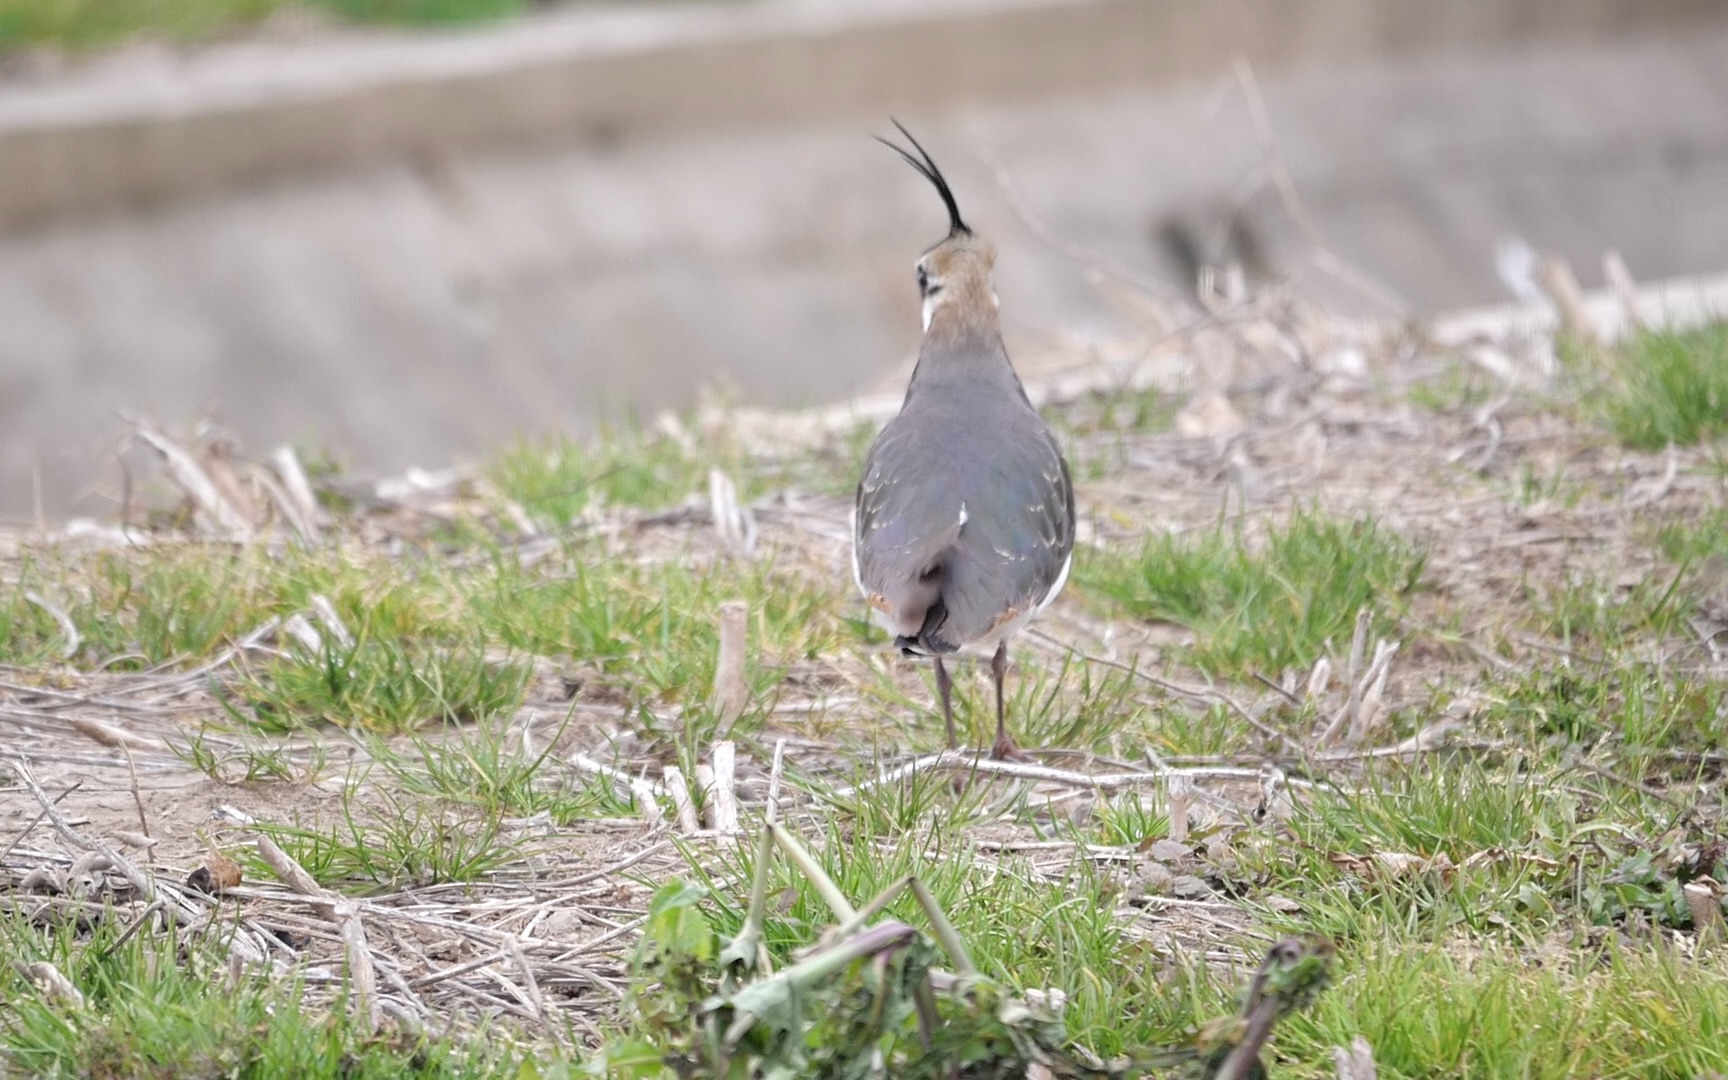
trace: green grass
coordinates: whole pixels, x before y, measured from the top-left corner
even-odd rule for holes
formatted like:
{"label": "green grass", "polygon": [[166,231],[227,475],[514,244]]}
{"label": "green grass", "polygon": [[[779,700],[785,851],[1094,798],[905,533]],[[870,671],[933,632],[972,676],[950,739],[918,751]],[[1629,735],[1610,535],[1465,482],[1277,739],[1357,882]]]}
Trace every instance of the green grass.
{"label": "green grass", "polygon": [[279,554],[200,547],[78,557],[47,557],[25,564],[16,582],[0,582],[0,663],[32,666],[57,657],[65,640],[56,619],[26,596],[54,597],[81,634],[74,667],[122,671],[211,658],[270,621],[299,616],[321,626],[311,613],[314,597],[328,598],[349,640],[321,628],[315,645],[278,634],[272,653],[245,653],[239,661],[246,678],[225,693],[232,720],[253,728],[283,732],[326,723],[388,734],[440,723],[484,723],[510,714],[522,699],[530,655],[557,658],[591,692],[615,687],[640,705],[683,705],[692,731],[712,729],[704,715],[718,646],[717,609],[724,600],[742,599],[750,606],[753,661],[747,673],[754,696],[742,730],[757,725],[787,667],[839,648],[851,635],[834,593],[767,558],[748,562],[715,559],[705,551],[651,565],[614,557],[598,542],[573,541],[555,558],[528,567],[502,546],[480,547],[481,559],[460,572],[415,554],[393,561],[354,551],[295,549]]}
{"label": "green grass", "polygon": [[[501,889],[534,872],[590,819],[640,813],[618,788],[571,771],[562,758],[615,741],[631,774],[696,765],[720,726],[710,707],[719,603],[740,597],[750,608],[749,705],[736,730],[750,828],[775,738],[789,738],[787,786],[815,794],[784,803],[785,819],[847,894],[860,900],[915,872],[950,916],[981,971],[1010,991],[1063,989],[1068,1034],[1100,1053],[1179,1042],[1230,1009],[1245,968],[1274,932],[1320,931],[1338,945],[1334,988],[1274,1038],[1271,1077],[1332,1077],[1331,1048],[1366,1034],[1386,1077],[1695,1076],[1726,1067],[1728,954],[1700,936],[1681,886],[1728,875],[1718,823],[1728,698],[1687,625],[1728,559],[1726,512],[1693,506],[1630,531],[1658,569],[1627,587],[1594,576],[1573,549],[1541,548],[1524,587],[1499,590],[1484,610],[1462,589],[1439,619],[1458,637],[1514,626],[1498,664],[1474,668],[1432,635],[1407,633],[1410,598],[1430,574],[1425,547],[1371,517],[1335,518],[1313,509],[1080,554],[1075,596],[1113,615],[1181,624],[1194,644],[1159,647],[1160,673],[1194,683],[1197,666],[1283,732],[1309,731],[1335,701],[1287,701],[1251,680],[1347,652],[1358,610],[1372,613],[1374,635],[1404,638],[1376,748],[1453,715],[1464,723],[1454,746],[1401,761],[1372,755],[1339,763],[1278,749],[1298,787],[1288,822],[1219,823],[1200,799],[1188,850],[1171,855],[1167,795],[1157,785],[1101,793],[929,775],[842,798],[829,785],[876,775],[876,756],[942,744],[930,669],[887,657],[848,589],[842,544],[821,540],[740,559],[719,553],[704,526],[586,526],[607,506],[658,512],[705,495],[709,468],[725,468],[749,498],[790,488],[848,495],[867,430],[803,458],[757,459],[728,444],[625,431],[595,442],[522,445],[502,455],[452,524],[384,555],[345,538],[314,550],[166,544],[125,553],[31,552],[0,576],[0,663],[24,668],[7,679],[82,690],[112,673],[204,665],[271,620],[313,615],[313,598],[326,597],[352,643],[325,629],[315,647],[273,638],[208,673],[227,708],[180,753],[220,783],[282,787],[323,780],[354,746],[372,763],[322,806],[313,790],[260,826],[324,884],[357,895],[448,882]],[[371,1038],[316,1005],[284,1018],[286,988],[249,980],[233,993],[223,965],[200,953],[166,964],[166,936],[145,931],[104,960],[115,929],[40,931],[0,917],[0,946],[25,959],[52,952],[96,1003],[80,1014],[39,1001],[9,967],[0,976],[0,1043],[63,1075],[528,1075],[490,1042],[421,1045]],[[1158,755],[1251,767],[1267,754],[1262,734],[1226,705],[1167,694],[1132,672],[1020,642],[1009,684],[1011,730],[1055,767],[1111,770]],[[792,963],[834,921],[808,880],[780,865],[771,874],[765,944],[778,964]],[[680,839],[715,930],[730,935],[743,919],[753,846]],[[1152,398],[1087,404],[1070,429],[1107,458],[1112,431],[1151,441],[1163,421]],[[1582,456],[1564,473],[1533,473],[1484,495],[1506,506],[1540,501],[1562,516],[1596,477]],[[956,666],[956,720],[968,743],[986,741],[995,720],[988,679],[969,663]],[[1086,649],[1145,664],[1135,627],[1117,622]],[[520,538],[499,500],[516,502],[557,542]],[[627,880],[600,913],[620,925],[641,911]],[[629,1013],[589,1013],[604,1040],[631,1029]],[[845,703],[775,712],[776,703],[831,695]],[[1203,785],[1252,807],[1254,784]],[[51,608],[72,619],[81,647],[64,660],[65,634]],[[583,848],[579,878],[615,857]],[[888,914],[924,924],[907,895]]]}
{"label": "green grass", "polygon": [[552,825],[563,826],[586,817],[633,815],[638,809],[619,797],[611,785],[589,778],[577,778],[552,758],[558,736],[551,738],[536,756],[512,747],[500,727],[484,724],[462,729],[438,739],[413,738],[410,754],[375,741],[371,755],[405,790],[467,807],[489,818],[529,818],[543,813]]}
{"label": "green grass", "polygon": [[664,509],[697,495],[706,506],[710,469],[723,469],[741,486],[740,499],[751,497],[747,463],[737,449],[723,445],[686,445],[674,437],[633,427],[609,431],[590,441],[563,437],[520,443],[493,459],[487,476],[502,496],[519,504],[531,517],[550,525],[567,525],[586,510],[609,505]]}
{"label": "green grass", "polygon": [[341,17],[358,22],[425,24],[460,23],[503,18],[521,13],[529,8],[531,0],[306,0]]}
{"label": "green grass", "polygon": [[298,7],[357,22],[427,24],[462,23],[506,17],[527,10],[528,0],[0,0],[0,52],[28,46],[50,46],[83,49],[116,43],[130,37],[144,35],[178,41],[201,41],[254,24],[279,11]]}
{"label": "green grass", "polygon": [[0,51],[22,47],[46,45],[82,48],[109,43],[145,32],[176,40],[204,39],[233,26],[256,22],[282,6],[282,0],[0,0]]}
{"label": "green grass", "polygon": [[[1275,894],[1299,908],[1270,918],[1277,928],[1323,931],[1340,945],[1335,988],[1274,1038],[1275,1076],[1331,1077],[1331,1047],[1367,1034],[1386,1076],[1692,1076],[1728,1061],[1720,1035],[1728,1030],[1728,955],[1714,949],[1694,960],[1647,928],[1687,932],[1689,918],[1675,897],[1676,882],[1728,870],[1722,865],[1678,865],[1675,853],[1709,839],[1707,825],[1660,836],[1676,817],[1656,799],[1553,766],[1510,773],[1490,764],[1440,760],[1383,768],[1351,794],[1320,794],[1293,820],[1293,837],[1241,835],[1183,868],[1255,902]],[[1226,1010],[1244,971],[1162,951],[1121,911],[1132,895],[1109,863],[1038,869],[1030,857],[982,855],[968,840],[970,827],[1001,811],[989,789],[957,791],[942,777],[924,777],[846,806],[843,820],[803,840],[843,894],[860,902],[908,874],[917,874],[952,921],[979,971],[1017,993],[1056,985],[1068,992],[1067,1032],[1104,1056],[1135,1047],[1178,1044],[1206,1019]],[[813,884],[787,866],[770,873],[765,944],[781,965],[832,919]],[[717,866],[708,852],[690,852],[691,872],[708,893],[707,910],[722,939],[740,927],[753,863],[748,844]],[[1134,846],[1164,833],[1167,823],[1154,804],[1119,798],[1104,807],[1099,823],[1106,840]],[[885,914],[926,926],[912,898],[903,895]],[[1412,863],[1388,869],[1373,860],[1391,852]]]}
{"label": "green grass", "polygon": [[1080,587],[1135,617],[1178,624],[1194,632],[1193,663],[1219,673],[1243,674],[1256,669],[1274,677],[1286,668],[1309,666],[1329,651],[1335,656],[1348,651],[1358,610],[1373,611],[1375,634],[1388,633],[1393,616],[1421,579],[1425,558],[1420,548],[1368,517],[1337,521],[1316,511],[1299,510],[1256,541],[1239,528],[1221,524],[1211,530],[1182,536],[1154,535],[1135,552],[1085,552],[1075,571]]}
{"label": "green grass", "polygon": [[1408,398],[1411,404],[1438,413],[1447,413],[1477,408],[1491,400],[1497,388],[1494,378],[1475,365],[1450,364],[1432,377],[1415,383],[1408,388]]}
{"label": "green grass", "polygon": [[1571,569],[1563,580],[1528,584],[1524,590],[1522,622],[1566,646],[1587,647],[1597,657],[1613,657],[1633,652],[1641,645],[1640,658],[1648,660],[1653,646],[1671,647],[1675,640],[1692,636],[1688,621],[1704,601],[1728,594],[1728,510],[1717,507],[1639,522],[1631,534],[1662,558],[1638,579],[1626,582],[1624,565],[1615,564],[1612,579],[1593,569]]}
{"label": "green grass", "polygon": [[1714,836],[1710,785],[1686,783],[1709,774],[1691,757],[1663,752],[1672,746],[1714,746],[1723,721],[1719,688],[1679,687],[1618,673],[1599,676],[1601,683],[1537,672],[1489,697],[1479,727],[1504,738],[1504,757],[1429,756],[1409,764],[1383,763],[1341,790],[1314,791],[1292,820],[1293,842],[1248,843],[1230,876],[1253,897],[1295,899],[1302,910],[1296,924],[1350,942],[1398,931],[1420,940],[1457,931],[1522,947],[1553,938],[1586,943],[1608,926],[1636,936],[1652,926],[1689,931],[1695,925],[1680,888],[1688,882],[1728,872],[1728,853]]}
{"label": "green grass", "polygon": [[[26,563],[19,592],[33,584],[45,598],[61,607],[81,633],[82,650],[75,660],[121,670],[149,667],[183,658],[206,657],[276,613],[262,595],[268,573],[267,560],[217,547],[190,546],[156,553],[101,553],[89,558]],[[20,655],[39,654],[59,644],[59,627],[38,617],[25,624],[35,640],[16,635],[11,643]]]}
{"label": "green grass", "polygon": [[1564,947],[1534,951],[1467,941],[1412,943],[1395,936],[1367,942],[1343,961],[1350,969],[1311,1010],[1293,1016],[1280,1031],[1278,1046],[1289,1065],[1288,1076],[1321,1077],[1334,1075],[1322,1066],[1329,1049],[1360,1033],[1371,1043],[1381,1077],[1461,1076],[1526,1080],[1564,1080],[1575,1077],[1667,1078],[1692,1080],[1728,1069],[1728,963],[1720,950],[1693,960],[1670,948],[1610,944],[1583,952]]}
{"label": "green grass", "polygon": [[818,493],[850,500],[855,494],[865,458],[878,432],[878,424],[860,420],[848,430],[831,437],[818,446],[774,458],[750,460],[743,469],[743,478],[752,490],[775,491],[788,489]]}
{"label": "green grass", "polygon": [[[1163,749],[1171,749],[1166,720],[1140,692],[1142,686],[1128,673],[1071,660],[1050,664],[1022,663],[1018,675],[1010,673],[1006,686],[1010,730],[1016,739],[1028,745],[1134,755],[1147,739],[1157,740]],[[926,661],[901,661],[916,665],[921,681],[912,690],[884,676],[861,687],[884,717],[884,727],[903,735],[911,745],[935,750],[945,739],[932,668]],[[993,737],[996,723],[994,692],[988,677],[988,663],[962,659],[948,663],[954,682],[954,718],[957,735],[964,744],[983,745]]]}
{"label": "green grass", "polygon": [[1536,629],[1566,645],[1587,644],[1607,655],[1614,654],[1640,635],[1652,636],[1659,641],[1677,632],[1688,610],[1685,569],[1660,569],[1628,587],[1587,574],[1579,574],[1562,583],[1527,588],[1527,621]]}
{"label": "green grass", "polygon": [[417,646],[389,636],[375,635],[369,626],[361,626],[361,637],[347,646],[327,636],[315,650],[296,642],[289,647],[290,656],[252,669],[250,685],[243,690],[244,705],[229,704],[231,717],[263,730],[289,731],[319,724],[387,733],[411,731],[433,723],[488,723],[508,716],[521,701],[529,670],[521,660],[489,658],[482,636],[452,647]]}
{"label": "green grass", "polygon": [[704,714],[718,648],[717,607],[726,600],[744,599],[750,612],[749,632],[757,662],[746,671],[753,702],[742,722],[744,732],[757,725],[788,665],[840,648],[846,625],[836,607],[836,594],[776,565],[772,559],[709,562],[703,557],[646,566],[606,556],[600,546],[572,545],[565,562],[529,573],[502,557],[489,574],[473,577],[460,585],[476,624],[492,639],[512,648],[539,655],[566,656],[578,661],[585,688],[616,687],[637,704],[684,704],[692,731],[712,730],[711,718]]}
{"label": "green grass", "polygon": [[0,583],[0,613],[12,614],[0,636],[0,663],[30,664],[61,656],[64,631],[49,613],[26,597],[31,592],[59,606],[80,633],[80,650],[70,660],[75,666],[120,671],[208,659],[270,623],[298,616],[320,625],[311,613],[314,596],[328,599],[349,640],[324,627],[313,645],[278,631],[271,655],[248,653],[239,659],[245,676],[225,697],[236,720],[259,729],[285,731],[322,723],[385,732],[409,730],[435,722],[485,721],[510,712],[521,699],[527,668],[520,659],[494,655],[475,628],[458,590],[432,565],[337,550],[294,550],[283,554],[196,546],[27,562],[15,584]]}
{"label": "green grass", "polygon": [[1519,745],[1557,750],[1610,748],[1618,758],[1645,764],[1662,751],[1705,751],[1728,743],[1728,692],[1720,681],[1700,675],[1658,670],[1647,666],[1613,663],[1596,667],[1580,664],[1538,671],[1486,687],[1486,698],[1493,703],[1482,715],[1480,727]]}
{"label": "green grass", "polygon": [[1728,508],[1717,507],[1691,518],[1664,521],[1655,528],[1655,542],[1657,550],[1674,564],[1689,567],[1710,567],[1719,575],[1728,568],[1728,529]]}
{"label": "green grass", "polygon": [[[294,823],[264,823],[258,827],[314,877],[328,887],[361,892],[387,891],[446,883],[474,881],[526,857],[525,843],[508,835],[498,808],[474,809],[437,800],[396,795],[375,786],[364,793],[351,790],[344,795],[340,820],[325,826]],[[254,856],[246,854],[258,876],[270,873]]]}
{"label": "green grass", "polygon": [[1568,476],[1565,463],[1555,464],[1545,474],[1534,462],[1520,462],[1515,478],[1508,478],[1505,482],[1512,503],[1522,508],[1573,509],[1581,502],[1586,492],[1583,486]]}
{"label": "green grass", "polygon": [[[1077,1040],[1107,1055],[1135,1045],[1174,1043],[1228,995],[1202,981],[1193,996],[1170,992],[1161,982],[1167,971],[1148,944],[1128,936],[1113,913],[1118,887],[1108,875],[1077,864],[1069,874],[1053,877],[1033,872],[1028,861],[1011,857],[982,864],[965,837],[936,816],[921,816],[918,829],[900,834],[834,826],[825,836],[805,838],[822,867],[844,894],[862,903],[909,873],[917,873],[958,930],[982,973],[1017,991],[1061,986],[1068,994],[1068,1030]],[[782,959],[811,940],[811,931],[832,921],[813,885],[783,864],[772,871],[769,893],[782,899],[766,921],[765,940],[771,952]],[[694,879],[711,890],[717,931],[730,937],[742,923],[748,890],[727,889],[704,859],[692,859]],[[727,879],[749,882],[755,864],[745,845],[725,868]],[[888,915],[925,925],[909,893],[888,907]],[[926,792],[931,810],[943,807],[943,799],[933,787]],[[960,797],[976,807],[980,796]],[[889,814],[883,823],[906,819]]]}
{"label": "green grass", "polygon": [[44,666],[60,660],[69,644],[62,629],[49,612],[30,598],[40,591],[45,579],[39,568],[28,559],[21,566],[15,582],[0,581],[0,661],[22,667]]}
{"label": "green grass", "polygon": [[1717,323],[1686,331],[1639,331],[1626,342],[1605,351],[1597,361],[1603,376],[1602,386],[1587,399],[1590,408],[1624,445],[1639,449],[1659,449],[1670,444],[1687,446],[1728,434],[1728,323]]}
{"label": "green grass", "polygon": [[1169,836],[1170,820],[1162,802],[1137,793],[1129,793],[1106,800],[1101,800],[1097,808],[1094,829],[1097,841],[1104,844],[1138,848],[1142,845]]}
{"label": "green grass", "polygon": [[274,781],[309,783],[323,778],[330,763],[330,750],[324,742],[314,741],[307,747],[291,751],[271,736],[233,735],[202,730],[189,733],[185,744],[175,744],[174,752],[187,764],[219,783],[234,784]]}
{"label": "green grass", "polygon": [[1168,433],[1183,402],[1182,396],[1153,389],[1087,396],[1048,411],[1047,418],[1060,438],[1074,478],[1082,485],[1100,481],[1122,470],[1134,450],[1145,447],[1146,436]]}
{"label": "green grass", "polygon": [[42,655],[63,644],[60,628],[45,612],[26,603],[23,593],[33,590],[62,609],[79,631],[82,646],[73,663],[111,670],[134,670],[179,661],[208,658],[271,620],[306,612],[314,595],[326,597],[350,630],[364,626],[393,639],[457,640],[462,630],[436,592],[435,584],[411,558],[396,562],[360,550],[294,550],[278,555],[255,549],[236,550],[223,545],[171,545],[163,548],[120,552],[46,554],[25,563],[16,584],[0,583],[0,608],[23,613],[22,626],[13,626],[0,661]]}
{"label": "green grass", "polygon": [[85,1005],[77,1009],[44,993],[9,962],[0,969],[0,1072],[38,1077],[173,1078],[177,1080],[399,1080],[462,1080],[515,1073],[517,1053],[506,1046],[488,1047],[485,1040],[422,1039],[400,1034],[371,1035],[352,1022],[339,999],[326,1009],[297,981],[246,977],[231,981],[219,921],[209,936],[178,949],[172,939],[144,932],[120,942],[125,919],[101,918],[92,932],[79,934],[67,920],[42,928],[14,914],[0,914],[0,950],[21,964],[50,963],[82,993]]}
{"label": "green grass", "polygon": [[678,436],[633,425],[612,427],[589,439],[562,437],[520,442],[492,459],[486,477],[501,496],[521,506],[532,518],[545,525],[563,525],[602,507],[631,507],[654,511],[675,507],[692,498],[707,507],[710,471],[718,469],[733,479],[741,502],[749,502],[769,491],[791,489],[848,497],[854,492],[865,455],[876,434],[876,425],[862,423],[812,449],[770,457],[750,455],[731,437]]}

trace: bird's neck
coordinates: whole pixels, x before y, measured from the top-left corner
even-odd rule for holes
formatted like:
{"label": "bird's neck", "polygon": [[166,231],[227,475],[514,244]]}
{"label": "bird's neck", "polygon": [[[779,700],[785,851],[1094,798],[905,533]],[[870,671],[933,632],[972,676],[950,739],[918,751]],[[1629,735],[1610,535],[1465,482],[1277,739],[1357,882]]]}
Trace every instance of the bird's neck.
{"label": "bird's neck", "polygon": [[996,303],[986,283],[982,295],[952,294],[933,311],[907,393],[907,403],[924,391],[947,385],[961,386],[972,393],[994,389],[1025,395],[1004,348]]}
{"label": "bird's neck", "polygon": [[1000,341],[999,305],[992,284],[986,279],[969,277],[948,284],[944,292],[931,307],[927,308],[925,332],[926,344],[931,342],[976,340],[985,341]]}

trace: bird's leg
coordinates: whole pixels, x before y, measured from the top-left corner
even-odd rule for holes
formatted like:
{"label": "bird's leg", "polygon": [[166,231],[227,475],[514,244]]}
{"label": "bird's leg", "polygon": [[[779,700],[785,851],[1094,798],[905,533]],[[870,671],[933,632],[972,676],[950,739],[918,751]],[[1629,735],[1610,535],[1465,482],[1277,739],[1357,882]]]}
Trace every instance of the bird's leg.
{"label": "bird's leg", "polygon": [[1005,718],[1004,683],[1007,666],[1006,640],[999,644],[991,662],[991,670],[994,680],[996,696],[997,729],[990,756],[993,760],[1007,760],[1028,761],[1028,756],[1018,748],[1007,732]]}
{"label": "bird's leg", "polygon": [[952,692],[952,682],[940,656],[933,657],[936,682],[947,733],[947,745],[950,750],[957,748],[957,740],[953,721],[951,700]]}

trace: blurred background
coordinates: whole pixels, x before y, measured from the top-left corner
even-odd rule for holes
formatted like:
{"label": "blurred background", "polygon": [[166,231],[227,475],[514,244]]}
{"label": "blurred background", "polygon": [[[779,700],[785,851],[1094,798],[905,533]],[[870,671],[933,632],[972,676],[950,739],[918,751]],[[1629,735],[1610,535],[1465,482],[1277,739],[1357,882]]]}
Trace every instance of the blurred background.
{"label": "blurred background", "polygon": [[1026,365],[1149,339],[1192,297],[1201,266],[1223,267],[1252,287],[1284,287],[1341,313],[1394,318],[1518,296],[1532,251],[1565,256],[1589,288],[1609,247],[1644,281],[1728,267],[1728,0],[684,0],[662,3],[501,0],[0,0],[0,519],[111,513],[125,485],[116,463],[125,410],[180,429],[209,418],[256,454],[286,440],[367,474],[445,464],[532,435],[693,404],[710,387],[740,402],[796,407],[883,388],[902,376],[919,338],[912,261],[944,232],[942,209],[924,181],[867,136],[903,119],[949,174],[969,223],[996,239],[1008,347]]}

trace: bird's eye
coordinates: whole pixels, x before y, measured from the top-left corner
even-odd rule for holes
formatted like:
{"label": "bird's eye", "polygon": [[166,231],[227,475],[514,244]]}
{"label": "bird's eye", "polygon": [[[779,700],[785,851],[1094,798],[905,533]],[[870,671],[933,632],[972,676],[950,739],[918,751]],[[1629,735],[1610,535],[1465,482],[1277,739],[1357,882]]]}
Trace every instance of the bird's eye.
{"label": "bird's eye", "polygon": [[929,288],[929,281],[927,271],[922,267],[917,267],[916,274],[917,283],[921,293],[927,292]]}

